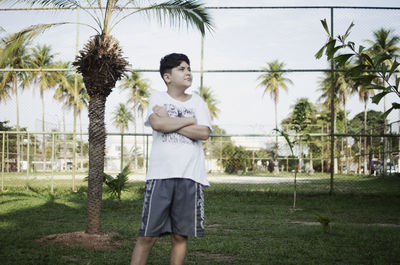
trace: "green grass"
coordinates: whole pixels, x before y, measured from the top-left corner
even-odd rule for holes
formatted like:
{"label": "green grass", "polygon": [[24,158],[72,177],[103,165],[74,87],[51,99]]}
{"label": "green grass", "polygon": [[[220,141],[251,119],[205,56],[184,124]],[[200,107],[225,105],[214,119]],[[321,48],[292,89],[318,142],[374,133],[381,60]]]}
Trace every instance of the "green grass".
{"label": "green grass", "polygon": [[[292,210],[292,184],[257,185],[239,184],[215,184],[206,190],[206,237],[189,239],[188,264],[400,264],[400,177],[375,178],[371,177],[343,177],[335,178],[335,194],[328,196],[329,176],[309,183],[299,183],[299,187],[296,210]],[[121,243],[116,249],[98,251],[58,245],[45,247],[35,240],[47,235],[86,230],[86,183],[77,180],[78,192],[74,193],[70,190],[70,181],[55,181],[55,193],[49,193],[49,180],[31,180],[27,190],[24,180],[8,180],[6,186],[8,191],[0,194],[0,264],[128,264],[140,222],[141,210],[143,198],[143,182],[129,182],[129,190],[123,193],[121,207],[105,192],[103,196],[102,223],[104,231],[117,233],[112,239]],[[169,256],[169,238],[165,237],[158,241],[152,251],[149,264],[168,264]],[[317,219],[318,213],[332,218],[331,233],[324,233]]]}

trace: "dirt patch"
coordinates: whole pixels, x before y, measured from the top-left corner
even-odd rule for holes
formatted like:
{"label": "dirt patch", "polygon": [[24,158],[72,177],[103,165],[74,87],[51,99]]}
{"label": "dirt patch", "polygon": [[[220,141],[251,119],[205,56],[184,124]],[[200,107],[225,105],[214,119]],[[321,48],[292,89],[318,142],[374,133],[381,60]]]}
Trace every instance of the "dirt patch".
{"label": "dirt patch", "polygon": [[113,249],[118,247],[123,243],[111,239],[117,234],[115,233],[89,234],[85,233],[85,231],[80,231],[76,232],[67,233],[59,234],[54,234],[45,236],[35,241],[41,244],[46,246],[59,245],[71,247],[80,247],[88,249],[99,250]]}

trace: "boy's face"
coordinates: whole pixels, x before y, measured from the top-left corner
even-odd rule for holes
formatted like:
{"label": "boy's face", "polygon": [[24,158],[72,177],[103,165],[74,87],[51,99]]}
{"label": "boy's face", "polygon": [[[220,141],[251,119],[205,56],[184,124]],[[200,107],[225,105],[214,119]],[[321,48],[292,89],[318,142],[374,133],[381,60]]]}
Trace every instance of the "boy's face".
{"label": "boy's face", "polygon": [[171,73],[165,73],[164,75],[164,79],[168,86],[172,86],[186,89],[190,87],[192,83],[192,79],[193,79],[190,66],[184,61],[182,61],[179,66],[175,67],[171,69]]}

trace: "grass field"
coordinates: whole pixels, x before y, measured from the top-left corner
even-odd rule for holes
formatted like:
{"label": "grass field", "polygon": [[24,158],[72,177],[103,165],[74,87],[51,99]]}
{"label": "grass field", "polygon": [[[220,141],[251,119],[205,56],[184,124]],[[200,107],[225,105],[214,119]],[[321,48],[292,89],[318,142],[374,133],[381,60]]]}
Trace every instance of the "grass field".
{"label": "grass field", "polygon": [[[327,195],[329,188],[329,176],[317,178],[313,181],[298,184],[297,210],[293,210],[292,186],[288,184],[215,184],[206,190],[206,237],[189,239],[189,249],[186,264],[400,264],[400,177],[352,177],[338,176],[335,180],[335,191],[333,195]],[[54,193],[49,193],[49,182],[44,180],[30,180],[28,189],[23,179],[16,180],[8,179],[5,184],[7,191],[1,193],[0,208],[0,264],[128,264],[139,226],[143,196],[143,182],[130,182],[128,191],[124,192],[122,206],[118,207],[115,199],[109,197],[105,192],[103,196],[102,219],[103,231],[114,233],[111,240],[115,243],[111,248],[102,250],[87,249],[79,246],[67,246],[60,244],[48,244],[51,240],[37,241],[47,235],[82,231],[86,229],[86,183],[78,180],[78,193],[71,192],[69,180],[56,180]],[[168,264],[169,256],[169,237],[158,240],[152,252],[149,264]],[[324,232],[317,218],[318,214],[331,219],[329,234]]]}

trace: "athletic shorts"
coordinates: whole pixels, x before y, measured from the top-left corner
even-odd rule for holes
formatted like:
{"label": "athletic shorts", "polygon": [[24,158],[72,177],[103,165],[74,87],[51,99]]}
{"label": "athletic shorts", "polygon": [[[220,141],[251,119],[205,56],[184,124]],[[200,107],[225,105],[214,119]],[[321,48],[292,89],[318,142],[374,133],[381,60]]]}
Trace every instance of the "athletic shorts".
{"label": "athletic shorts", "polygon": [[139,236],[146,236],[157,237],[172,234],[176,234],[184,236],[192,236],[196,237],[204,235],[204,200],[203,185],[189,179],[179,178],[172,178],[170,179],[151,179],[146,182],[146,188],[144,196],[144,200],[141,225],[139,231]]}

